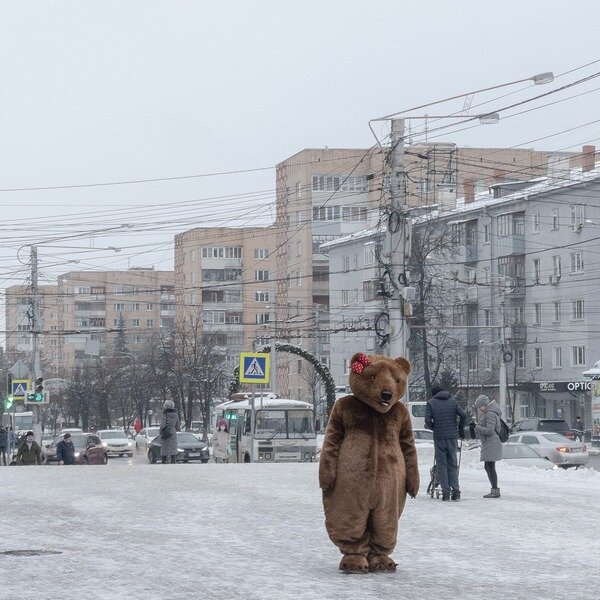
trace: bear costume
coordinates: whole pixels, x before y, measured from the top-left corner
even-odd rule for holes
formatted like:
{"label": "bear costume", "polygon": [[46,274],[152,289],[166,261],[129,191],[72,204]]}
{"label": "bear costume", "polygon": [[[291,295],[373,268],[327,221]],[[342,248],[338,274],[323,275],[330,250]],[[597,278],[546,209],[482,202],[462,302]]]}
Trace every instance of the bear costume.
{"label": "bear costume", "polygon": [[326,528],[330,538],[343,554],[339,569],[347,573],[363,573],[378,571],[396,571],[396,565],[389,555],[393,552],[397,539],[398,522],[404,507],[407,493],[413,498],[417,495],[419,484],[418,463],[410,416],[407,407],[399,401],[405,393],[410,367],[409,361],[402,357],[394,359],[378,355],[368,356],[359,352],[352,357],[349,383],[353,394],[337,399],[331,412],[320,457],[319,482],[323,495]]}

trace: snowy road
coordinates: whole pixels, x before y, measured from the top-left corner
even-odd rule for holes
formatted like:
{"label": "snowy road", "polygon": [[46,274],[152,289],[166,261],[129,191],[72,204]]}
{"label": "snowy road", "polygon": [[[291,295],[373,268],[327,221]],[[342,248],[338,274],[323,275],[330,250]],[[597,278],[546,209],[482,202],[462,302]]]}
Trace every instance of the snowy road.
{"label": "snowy road", "polygon": [[[444,504],[422,495],[408,503],[401,525],[397,550],[398,573],[385,575],[345,576],[336,571],[340,555],[325,535],[316,465],[149,465],[124,463],[120,467],[53,467],[0,469],[1,550],[41,549],[62,551],[60,555],[31,558],[0,556],[0,600],[79,598],[87,600],[187,599],[304,600],[403,598],[423,600],[446,598],[554,600],[596,597],[600,586],[597,506],[600,500],[600,473],[593,471],[545,471],[505,468],[499,470],[503,499],[494,502],[480,498],[488,489],[483,470],[468,465],[462,470],[463,502]],[[424,480],[428,464],[421,469]]]}

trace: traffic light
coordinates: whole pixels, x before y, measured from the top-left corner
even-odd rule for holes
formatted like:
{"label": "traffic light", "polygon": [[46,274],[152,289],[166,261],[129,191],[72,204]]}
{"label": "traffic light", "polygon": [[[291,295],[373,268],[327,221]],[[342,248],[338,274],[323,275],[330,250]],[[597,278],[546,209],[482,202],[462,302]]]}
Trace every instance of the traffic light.
{"label": "traffic light", "polygon": [[34,390],[28,393],[26,398],[28,403],[45,403],[44,383],[44,379],[42,377],[38,377],[35,381]]}
{"label": "traffic light", "polygon": [[10,410],[13,404],[14,400],[13,396],[12,394],[8,394],[3,401],[3,412],[6,412]]}

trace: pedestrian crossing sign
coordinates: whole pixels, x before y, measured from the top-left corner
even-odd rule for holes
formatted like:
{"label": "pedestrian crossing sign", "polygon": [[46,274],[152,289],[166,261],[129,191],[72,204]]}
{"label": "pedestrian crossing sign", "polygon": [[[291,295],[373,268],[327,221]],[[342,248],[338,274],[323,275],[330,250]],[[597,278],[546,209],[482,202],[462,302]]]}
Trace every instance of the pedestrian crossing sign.
{"label": "pedestrian crossing sign", "polygon": [[270,355],[266,353],[240,353],[239,380],[242,383],[259,383],[264,384],[269,383],[270,367]]}
{"label": "pedestrian crossing sign", "polygon": [[13,400],[18,401],[24,401],[27,395],[30,382],[29,380],[15,379],[11,383]]}

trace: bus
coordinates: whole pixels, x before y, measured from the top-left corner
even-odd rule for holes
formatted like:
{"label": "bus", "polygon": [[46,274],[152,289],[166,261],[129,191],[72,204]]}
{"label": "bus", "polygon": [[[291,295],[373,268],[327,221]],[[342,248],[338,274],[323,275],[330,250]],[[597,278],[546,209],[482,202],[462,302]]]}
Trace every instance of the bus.
{"label": "bus", "polygon": [[271,463],[276,462],[311,462],[315,460],[317,448],[314,411],[312,405],[306,402],[289,399],[276,398],[262,395],[254,399],[245,397],[228,401],[215,407],[217,418],[224,418],[228,424],[230,436],[231,451],[230,462],[248,463],[253,462]]}
{"label": "bus", "polygon": [[28,431],[32,431],[34,423],[34,414],[31,410],[27,412],[7,412],[2,415],[2,425],[7,428],[12,427],[15,432],[20,436]]}

